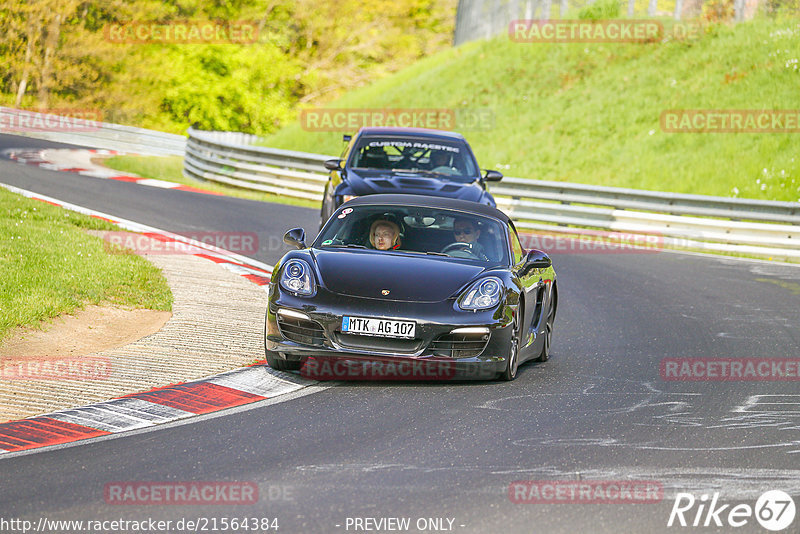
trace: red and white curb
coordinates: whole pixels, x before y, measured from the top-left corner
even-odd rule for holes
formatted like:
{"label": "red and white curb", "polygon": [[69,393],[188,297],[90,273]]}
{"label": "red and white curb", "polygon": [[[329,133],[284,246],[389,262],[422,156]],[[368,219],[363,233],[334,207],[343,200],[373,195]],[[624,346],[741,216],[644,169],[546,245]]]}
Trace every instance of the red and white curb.
{"label": "red and white curb", "polygon": [[112,150],[98,149],[8,149],[3,151],[4,156],[21,164],[37,166],[43,169],[76,173],[84,176],[128,182],[165,189],[171,189],[216,195],[222,194],[177,183],[163,180],[144,178],[138,176],[126,174],[94,163],[92,159],[99,156],[136,155]]}
{"label": "red and white curb", "polygon": [[[269,399],[302,389],[317,382],[274,370],[264,365],[257,365],[231,371],[196,381],[164,387],[82,407],[0,424],[0,454],[23,451],[78,441],[152,426]],[[9,191],[57,206],[111,222],[123,228],[165,241],[179,241],[198,248],[194,255],[214,262],[266,289],[272,272],[271,266],[237,254],[175,234],[113,216],[5,184],[0,184]]]}
{"label": "red and white curb", "polygon": [[210,378],[164,387],[82,407],[0,424],[0,454],[24,451],[48,446],[57,445],[144,428],[270,399],[305,388],[315,382],[259,365],[230,371]]}

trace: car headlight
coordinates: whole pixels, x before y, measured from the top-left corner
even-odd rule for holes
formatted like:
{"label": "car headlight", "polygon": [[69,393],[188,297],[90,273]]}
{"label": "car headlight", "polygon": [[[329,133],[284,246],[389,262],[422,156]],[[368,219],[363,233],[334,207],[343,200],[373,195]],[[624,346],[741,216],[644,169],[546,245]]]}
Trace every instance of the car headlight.
{"label": "car headlight", "polygon": [[283,268],[280,280],[281,287],[288,291],[302,295],[308,296],[313,294],[315,289],[315,284],[313,275],[309,264],[303,260],[293,259],[286,262]]}
{"label": "car headlight", "polygon": [[463,310],[473,310],[486,309],[494,307],[499,303],[502,296],[503,283],[499,278],[493,277],[487,277],[474,282],[464,293],[459,305]]}

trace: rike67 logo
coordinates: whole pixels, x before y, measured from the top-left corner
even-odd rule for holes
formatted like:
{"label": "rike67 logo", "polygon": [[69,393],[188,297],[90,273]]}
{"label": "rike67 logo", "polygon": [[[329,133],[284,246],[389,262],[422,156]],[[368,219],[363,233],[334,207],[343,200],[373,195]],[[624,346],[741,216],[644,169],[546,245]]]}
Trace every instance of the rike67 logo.
{"label": "rike67 logo", "polygon": [[772,490],[764,493],[758,498],[754,508],[747,504],[719,504],[719,493],[715,492],[709,502],[709,494],[702,494],[699,499],[689,493],[678,493],[667,523],[668,528],[674,526],[687,527],[741,527],[752,523],[753,518],[765,529],[775,532],[784,530],[793,524],[796,512],[795,503],[791,496],[781,490]]}

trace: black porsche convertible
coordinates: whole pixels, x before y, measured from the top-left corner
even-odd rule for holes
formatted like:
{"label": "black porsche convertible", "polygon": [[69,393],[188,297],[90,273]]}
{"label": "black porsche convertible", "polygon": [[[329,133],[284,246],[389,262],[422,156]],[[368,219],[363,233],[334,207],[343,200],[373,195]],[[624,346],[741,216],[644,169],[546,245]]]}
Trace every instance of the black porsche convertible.
{"label": "black porsche convertible", "polygon": [[[468,201],[415,195],[376,195],[355,199],[342,205],[331,217],[310,246],[306,245],[304,231],[299,228],[288,231],[283,240],[299,249],[288,252],[275,267],[270,285],[265,334],[266,360],[271,367],[285,371],[342,360],[382,362],[382,369],[393,369],[398,378],[492,378],[515,379],[519,365],[528,360],[548,360],[559,293],[551,259],[539,250],[524,251],[512,221],[498,209]],[[353,376],[343,372],[338,378]]]}

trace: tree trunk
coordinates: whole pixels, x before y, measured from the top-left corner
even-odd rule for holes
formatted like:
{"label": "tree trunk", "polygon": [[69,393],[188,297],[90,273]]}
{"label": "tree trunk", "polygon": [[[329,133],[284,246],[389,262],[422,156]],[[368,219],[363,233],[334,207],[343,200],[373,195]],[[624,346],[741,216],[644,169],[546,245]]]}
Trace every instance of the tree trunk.
{"label": "tree trunk", "polygon": [[745,4],[744,0],[734,0],[735,17],[735,21],[740,22],[744,20],[744,14]]}
{"label": "tree trunk", "polygon": [[49,90],[52,80],[52,70],[53,56],[58,45],[60,37],[60,32],[61,14],[57,13],[53,18],[48,28],[45,40],[45,47],[38,94],[38,105],[40,109],[48,108]]}
{"label": "tree trunk", "polygon": [[541,18],[544,20],[549,20],[551,16],[551,0],[543,0],[542,11]]}
{"label": "tree trunk", "polygon": [[683,0],[676,0],[676,5],[674,15],[674,19],[679,21],[680,20],[681,20],[683,8]]}
{"label": "tree trunk", "polygon": [[37,33],[41,35],[41,26],[29,22],[23,71],[17,92],[14,107],[19,108],[28,86],[30,74],[34,43]]}

